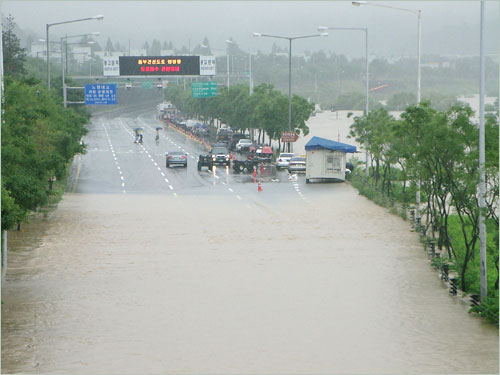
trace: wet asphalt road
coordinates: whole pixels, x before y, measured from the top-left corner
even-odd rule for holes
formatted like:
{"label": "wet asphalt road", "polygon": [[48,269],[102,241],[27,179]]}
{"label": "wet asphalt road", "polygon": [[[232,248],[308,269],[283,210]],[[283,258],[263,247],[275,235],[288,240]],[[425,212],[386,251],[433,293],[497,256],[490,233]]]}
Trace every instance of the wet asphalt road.
{"label": "wet asphalt road", "polygon": [[[204,146],[172,128],[164,125],[150,113],[134,117],[99,117],[94,120],[84,141],[87,145],[87,153],[75,159],[73,171],[67,190],[72,192],[90,194],[96,193],[121,194],[162,194],[179,195],[202,194],[209,196],[213,194],[226,196],[241,200],[245,198],[252,199],[256,198],[275,203],[284,198],[302,201],[307,200],[304,194],[305,178],[303,174],[291,180],[287,171],[276,171],[275,167],[269,165],[258,171],[257,179],[261,181],[266,194],[260,194],[251,174],[245,173],[235,173],[230,167],[218,166],[211,171],[204,167],[198,172],[197,167],[198,156],[206,153]],[[166,153],[170,151],[184,151],[187,155],[188,163],[187,168],[176,166],[166,167]],[[143,144],[134,144],[134,130],[137,126],[143,128]],[[156,127],[161,127],[159,142],[155,141]]]}
{"label": "wet asphalt road", "polygon": [[[339,374],[424,373],[498,373],[498,329],[468,314],[468,300],[450,296],[408,222],[365,199],[348,183],[306,184],[304,175],[290,182],[286,171],[265,170],[261,193],[249,174],[239,175],[220,167],[213,172],[196,170],[196,158],[204,151],[201,145],[170,129],[162,129],[160,143],[153,141],[158,123],[151,111],[96,115],[84,140],[89,151],[74,161],[67,193],[48,219],[24,225],[25,232],[9,232],[9,267],[2,284],[2,373],[128,374],[205,373]],[[165,168],[165,152],[184,149],[189,155],[188,168]],[[310,125],[313,135],[319,127],[332,128],[328,114],[316,117]],[[134,144],[133,128],[144,127],[144,145]]]}

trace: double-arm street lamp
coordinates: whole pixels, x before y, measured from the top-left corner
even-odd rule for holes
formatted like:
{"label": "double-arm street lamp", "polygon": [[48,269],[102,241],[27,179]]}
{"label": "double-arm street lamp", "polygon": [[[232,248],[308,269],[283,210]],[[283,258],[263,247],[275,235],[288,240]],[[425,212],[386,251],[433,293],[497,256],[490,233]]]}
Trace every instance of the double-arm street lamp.
{"label": "double-arm street lamp", "polygon": [[[289,82],[288,99],[289,103],[288,114],[288,130],[292,132],[291,111],[291,68],[292,46],[292,41],[296,39],[301,39],[317,37],[322,36],[328,36],[328,33],[326,32],[319,34],[308,35],[295,37],[288,37],[273,35],[265,34],[254,32],[253,35],[255,37],[267,37],[280,39],[284,39],[289,41]],[[291,152],[291,143],[288,143],[288,151]]]}
{"label": "double-arm street lamp", "polygon": [[352,1],[352,6],[373,6],[393,9],[402,11],[409,12],[417,16],[418,35],[417,54],[417,104],[419,104],[421,99],[421,38],[421,10],[417,9],[417,10],[413,9],[397,7],[370,2],[364,1]]}
{"label": "double-arm street lamp", "polygon": [[65,64],[66,66],[66,70],[67,72],[67,46],[70,44],[93,44],[93,42],[91,41],[80,43],[68,43],[68,39],[72,38],[83,37],[93,36],[96,37],[100,35],[100,32],[93,32],[91,33],[76,35],[65,36],[60,38],[61,50],[61,51],[65,50],[65,59],[66,63],[64,64],[63,57],[62,53],[61,56],[61,64],[63,67],[62,69],[63,77],[64,79],[64,66]]}
{"label": "double-arm street lamp", "polygon": [[[252,73],[251,56],[252,56],[250,52],[248,52],[249,58],[249,93],[251,96],[253,92]],[[234,41],[230,40],[226,40],[226,43],[230,44],[239,45]]]}
{"label": "double-arm street lamp", "polygon": [[70,44],[82,45],[83,44],[93,44],[93,41],[89,41],[86,43],[68,43],[66,39],[71,38],[89,36],[97,36],[101,34],[98,32],[93,32],[95,33],[77,35],[61,37],[61,51],[63,50],[63,38],[64,40],[64,49],[65,51],[64,56],[64,60],[62,52],[61,53],[61,59],[62,79],[63,99],[64,107],[67,107],[67,87],[65,81],[65,73],[67,69],[66,65],[68,61],[68,55],[67,46]]}
{"label": "double-arm street lamp", "polygon": [[101,20],[105,17],[102,15],[96,15],[96,16],[78,19],[48,24],[46,24],[46,31],[47,53],[47,84],[49,91],[50,89],[50,53],[49,44],[50,46],[49,37],[49,30],[51,26],[77,22],[92,20]]}
{"label": "double-arm street lamp", "polygon": [[[365,113],[368,117],[369,109],[369,71],[368,48],[368,28],[357,28],[335,27],[319,26],[317,31],[336,30],[361,31],[365,32],[365,52],[366,72],[365,76],[366,86],[366,96]],[[369,162],[369,157],[368,150],[366,150],[366,162],[365,171],[367,178],[369,174],[369,170],[368,166]]]}
{"label": "double-arm street lamp", "polygon": [[[352,1],[352,5],[355,6],[367,5],[372,6],[387,8],[408,12],[417,15],[418,32],[417,55],[417,106],[420,102],[421,98],[421,10],[417,10],[413,9],[396,7],[371,2],[363,1]],[[420,182],[421,181],[417,180],[416,187],[417,187],[416,196],[416,218],[419,225],[421,218],[420,211]]]}

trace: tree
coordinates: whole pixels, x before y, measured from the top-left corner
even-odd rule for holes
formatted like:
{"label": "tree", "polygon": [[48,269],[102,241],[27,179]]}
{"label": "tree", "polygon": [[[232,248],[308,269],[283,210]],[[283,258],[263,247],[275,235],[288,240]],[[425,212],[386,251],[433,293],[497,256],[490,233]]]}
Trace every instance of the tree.
{"label": "tree", "polygon": [[210,43],[207,37],[205,36],[203,40],[202,44],[207,47],[207,50],[210,51]]}
{"label": "tree", "polygon": [[148,41],[146,41],[143,46],[143,49],[147,50],[146,51],[146,55],[150,55],[150,47]]}
{"label": "tree", "polygon": [[404,110],[411,105],[413,105],[416,101],[416,97],[414,93],[402,92],[401,93],[397,93],[391,96],[387,102],[387,109],[390,110]]}
{"label": "tree", "polygon": [[108,52],[114,52],[115,50],[112,42],[109,36],[106,43],[105,51]]}
{"label": "tree", "polygon": [[118,41],[116,42],[114,47],[115,51],[123,51],[123,49],[119,42]]}
{"label": "tree", "polygon": [[160,56],[161,54],[161,44],[158,40],[154,39],[151,46],[149,54],[153,56]]}
{"label": "tree", "polygon": [[4,187],[4,181],[2,178],[1,193],[1,227],[2,231],[12,229],[16,224],[20,223],[24,219],[26,215],[24,211],[17,205],[14,199],[10,194]]}
{"label": "tree", "polygon": [[13,16],[9,15],[2,30],[3,63],[4,74],[18,77],[24,75],[26,72],[24,65],[26,58],[26,49],[20,47],[20,40],[14,32],[15,25]]}
{"label": "tree", "polygon": [[2,206],[2,209],[8,210],[7,214],[20,220],[28,212],[34,210],[47,203],[49,192],[48,182],[54,175],[59,179],[63,177],[66,172],[66,165],[75,153],[84,151],[79,141],[85,132],[84,125],[89,119],[70,109],[65,109],[60,102],[60,98],[53,94],[48,92],[42,84],[33,80],[16,80],[8,78],[5,81],[5,113],[3,117],[4,123],[2,127],[2,182],[8,196],[14,200],[15,205]]}

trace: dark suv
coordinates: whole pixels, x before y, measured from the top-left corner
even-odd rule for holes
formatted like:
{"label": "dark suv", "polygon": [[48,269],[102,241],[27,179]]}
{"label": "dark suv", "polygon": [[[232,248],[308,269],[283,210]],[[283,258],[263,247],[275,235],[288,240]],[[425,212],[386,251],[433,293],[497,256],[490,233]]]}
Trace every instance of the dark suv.
{"label": "dark suv", "polygon": [[231,161],[229,152],[227,148],[222,146],[214,146],[211,152],[213,163],[214,164],[224,165],[229,166]]}
{"label": "dark suv", "polygon": [[197,166],[198,171],[200,171],[203,166],[207,166],[210,171],[212,171],[213,167],[213,162],[212,155],[208,154],[206,155],[199,155]]}

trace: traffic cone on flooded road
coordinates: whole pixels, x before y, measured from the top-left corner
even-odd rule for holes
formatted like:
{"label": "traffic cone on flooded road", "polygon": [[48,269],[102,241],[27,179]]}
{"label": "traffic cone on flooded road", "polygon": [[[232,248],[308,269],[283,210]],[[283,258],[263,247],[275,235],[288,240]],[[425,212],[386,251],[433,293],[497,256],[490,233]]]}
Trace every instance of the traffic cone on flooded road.
{"label": "traffic cone on flooded road", "polygon": [[259,180],[258,182],[258,191],[261,192],[262,190],[261,182]]}

